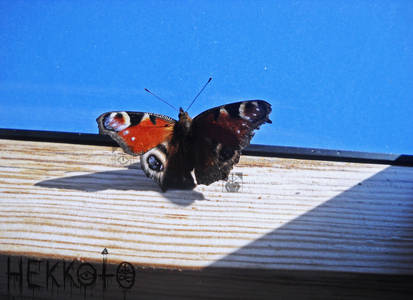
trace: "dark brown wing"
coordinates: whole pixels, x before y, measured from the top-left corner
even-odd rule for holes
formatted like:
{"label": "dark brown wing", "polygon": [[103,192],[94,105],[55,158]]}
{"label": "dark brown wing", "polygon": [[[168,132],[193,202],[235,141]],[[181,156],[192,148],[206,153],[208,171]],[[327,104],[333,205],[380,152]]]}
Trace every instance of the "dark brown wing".
{"label": "dark brown wing", "polygon": [[233,167],[239,160],[241,150],[247,146],[254,134],[254,130],[259,128],[263,123],[271,123],[269,116],[271,110],[271,106],[268,102],[261,100],[250,100],[225,105],[207,110],[193,119],[191,131],[191,146],[193,153],[193,159],[195,166],[195,175],[198,184],[204,184],[208,185],[218,180],[227,179],[228,175]]}
{"label": "dark brown wing", "polygon": [[193,189],[195,186],[194,180],[191,173],[193,166],[190,162],[186,160],[186,155],[184,155],[181,140],[172,138],[171,142],[163,142],[140,156],[141,166],[145,174],[156,182],[161,188],[163,192],[170,188],[185,189]]}

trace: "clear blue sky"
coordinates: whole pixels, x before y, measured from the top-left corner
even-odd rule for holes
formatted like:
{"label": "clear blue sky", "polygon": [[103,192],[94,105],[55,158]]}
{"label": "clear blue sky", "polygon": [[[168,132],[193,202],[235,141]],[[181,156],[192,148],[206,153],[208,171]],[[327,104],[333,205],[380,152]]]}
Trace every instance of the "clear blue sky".
{"label": "clear blue sky", "polygon": [[190,110],[193,116],[210,107],[246,99],[265,99],[273,105],[272,124],[263,126],[251,143],[264,144],[413,154],[413,1],[365,1],[361,0],[325,1],[90,1],[0,1],[0,127],[97,133],[95,118],[103,112],[115,110],[149,111],[177,117],[177,113],[145,92],[144,87],[149,88],[176,106],[186,107],[210,75],[214,80]]}

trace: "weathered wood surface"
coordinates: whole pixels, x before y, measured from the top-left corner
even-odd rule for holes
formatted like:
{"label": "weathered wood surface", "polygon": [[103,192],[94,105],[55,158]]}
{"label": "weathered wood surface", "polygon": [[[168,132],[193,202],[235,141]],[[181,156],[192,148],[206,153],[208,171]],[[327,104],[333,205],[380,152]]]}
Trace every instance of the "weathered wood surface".
{"label": "weathered wood surface", "polygon": [[226,192],[222,181],[208,186],[199,186],[193,191],[169,191],[163,194],[153,181],[145,177],[139,166],[139,158],[124,155],[119,148],[67,144],[0,140],[0,254],[5,257],[11,255],[97,262],[102,260],[102,248],[109,248],[108,262],[115,264],[125,261],[139,267],[164,267],[182,270],[225,269],[278,270],[366,273],[382,275],[413,275],[413,168],[396,166],[243,156],[233,171],[242,173],[241,191],[234,193]]}

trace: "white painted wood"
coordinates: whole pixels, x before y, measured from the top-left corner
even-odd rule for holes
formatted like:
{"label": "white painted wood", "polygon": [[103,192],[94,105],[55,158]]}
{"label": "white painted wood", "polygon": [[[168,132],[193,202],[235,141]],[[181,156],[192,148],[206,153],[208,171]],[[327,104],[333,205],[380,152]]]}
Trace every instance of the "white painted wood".
{"label": "white painted wood", "polygon": [[6,254],[101,261],[101,250],[106,247],[110,250],[109,262],[127,261],[137,265],[154,267],[193,268],[216,267],[340,271],[394,274],[413,274],[413,168],[381,165],[243,156],[233,171],[243,173],[242,191],[235,193],[225,192],[223,181],[207,186],[199,186],[193,191],[169,191],[163,194],[156,184],[145,176],[138,165],[139,159],[122,153],[118,148],[66,144],[0,140],[0,254]]}

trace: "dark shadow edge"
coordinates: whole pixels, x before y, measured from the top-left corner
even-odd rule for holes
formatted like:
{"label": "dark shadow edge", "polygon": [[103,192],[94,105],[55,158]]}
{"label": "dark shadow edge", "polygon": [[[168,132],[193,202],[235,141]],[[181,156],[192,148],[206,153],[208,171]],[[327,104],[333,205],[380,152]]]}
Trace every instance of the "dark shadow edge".
{"label": "dark shadow edge", "polygon": [[[119,267],[124,262],[112,262],[109,257],[104,266],[102,262],[82,262],[75,260],[36,257],[31,255],[17,255],[0,253],[0,263],[6,269],[1,275],[3,285],[0,294],[11,296],[23,296],[32,295],[34,299],[56,295],[63,296],[70,295],[76,299],[85,295],[92,299],[101,298],[124,299],[125,292],[129,295],[128,300],[137,295],[144,299],[180,299],[185,298],[196,299],[274,299],[278,297],[285,299],[394,299],[405,299],[413,290],[411,283],[413,275],[398,275],[325,271],[287,270],[280,269],[226,268],[209,266],[198,270],[143,266],[125,262],[134,269],[134,274],[129,287],[122,287],[118,277]],[[96,281],[92,286],[83,286],[76,271],[83,269],[81,264],[86,264],[95,271]],[[41,290],[26,285],[28,263],[31,259],[33,265],[40,265],[32,275],[32,280],[41,286]],[[45,276],[48,266],[57,266],[53,273],[59,286],[51,287],[46,280],[51,282],[53,278]],[[17,280],[11,284],[8,272],[18,272],[20,260],[22,276],[20,284]],[[69,269],[70,276],[61,277],[62,269]],[[73,283],[69,289],[64,286],[72,281]],[[65,268],[62,263],[67,263]],[[104,283],[107,279],[111,280]]]}

